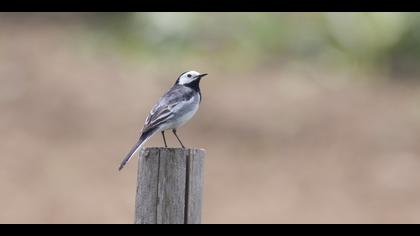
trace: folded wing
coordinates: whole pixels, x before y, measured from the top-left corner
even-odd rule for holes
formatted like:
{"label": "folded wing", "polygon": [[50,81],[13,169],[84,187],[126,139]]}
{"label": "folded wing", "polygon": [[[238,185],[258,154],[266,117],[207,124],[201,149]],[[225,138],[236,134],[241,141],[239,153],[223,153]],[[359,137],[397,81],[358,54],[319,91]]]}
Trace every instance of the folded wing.
{"label": "folded wing", "polygon": [[160,99],[154,106],[146,119],[142,133],[144,133],[150,130],[155,128],[163,123],[167,122],[173,118],[176,112],[182,108],[194,95],[193,90],[187,88],[175,86],[170,90],[162,97]]}

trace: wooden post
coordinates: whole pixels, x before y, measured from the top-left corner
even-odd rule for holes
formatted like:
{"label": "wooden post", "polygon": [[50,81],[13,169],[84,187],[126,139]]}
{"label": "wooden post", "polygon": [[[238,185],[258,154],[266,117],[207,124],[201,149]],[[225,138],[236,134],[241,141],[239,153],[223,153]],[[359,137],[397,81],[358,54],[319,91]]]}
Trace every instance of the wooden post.
{"label": "wooden post", "polygon": [[135,220],[135,224],[201,224],[202,189],[203,179],[203,165],[205,153],[204,149],[161,148],[145,148],[140,153],[137,192],[136,199]]}

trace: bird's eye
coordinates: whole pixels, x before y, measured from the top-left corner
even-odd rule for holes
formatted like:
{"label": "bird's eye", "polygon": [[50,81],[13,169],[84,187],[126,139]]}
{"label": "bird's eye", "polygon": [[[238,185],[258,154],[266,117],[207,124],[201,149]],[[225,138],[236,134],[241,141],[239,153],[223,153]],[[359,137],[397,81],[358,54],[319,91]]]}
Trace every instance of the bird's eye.
{"label": "bird's eye", "polygon": [[187,77],[190,78],[191,78],[191,74],[188,74]]}

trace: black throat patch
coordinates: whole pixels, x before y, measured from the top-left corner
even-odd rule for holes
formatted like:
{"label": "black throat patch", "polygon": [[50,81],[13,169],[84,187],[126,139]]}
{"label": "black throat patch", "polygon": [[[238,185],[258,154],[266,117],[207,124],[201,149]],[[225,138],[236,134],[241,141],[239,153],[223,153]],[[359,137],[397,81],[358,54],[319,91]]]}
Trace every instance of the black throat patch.
{"label": "black throat patch", "polygon": [[182,85],[190,88],[199,93],[200,97],[200,103],[202,99],[202,96],[199,85],[201,78],[199,78],[187,84]]}

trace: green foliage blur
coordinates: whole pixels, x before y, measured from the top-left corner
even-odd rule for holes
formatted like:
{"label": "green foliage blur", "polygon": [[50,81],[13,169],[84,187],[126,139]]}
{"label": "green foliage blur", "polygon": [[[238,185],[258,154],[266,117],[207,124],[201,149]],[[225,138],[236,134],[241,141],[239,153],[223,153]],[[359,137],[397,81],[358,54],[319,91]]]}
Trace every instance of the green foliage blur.
{"label": "green foliage blur", "polygon": [[215,63],[228,69],[253,68],[264,66],[278,66],[285,62],[305,63],[316,66],[320,65],[335,69],[341,68],[368,71],[375,70],[398,75],[399,79],[405,76],[409,77],[420,73],[418,62],[420,58],[420,14],[416,13],[54,13],[40,15],[44,17],[67,19],[76,19],[82,22],[91,34],[89,38],[93,38],[92,45],[101,50],[115,50],[130,57],[140,58],[160,63],[195,59],[199,57],[206,63]]}
{"label": "green foliage blur", "polygon": [[420,14],[416,13],[112,13],[101,13],[85,16],[86,20],[96,24],[108,39],[107,42],[126,53],[134,53],[140,56],[162,55],[173,58],[184,59],[193,56],[202,55],[203,59],[218,62],[229,67],[274,65],[285,60],[316,65],[320,64],[335,67],[349,67],[365,70],[384,70],[393,74],[410,75],[419,73],[418,64],[420,57]]}

